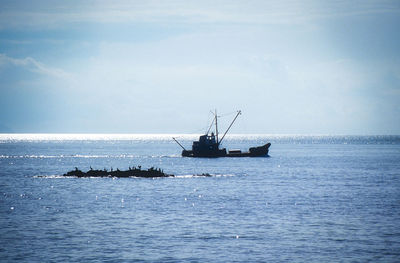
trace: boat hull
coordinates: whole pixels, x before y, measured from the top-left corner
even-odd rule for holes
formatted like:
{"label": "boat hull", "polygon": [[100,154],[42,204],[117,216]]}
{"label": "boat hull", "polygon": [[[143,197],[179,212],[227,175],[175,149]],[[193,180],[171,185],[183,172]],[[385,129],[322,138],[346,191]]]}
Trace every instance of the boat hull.
{"label": "boat hull", "polygon": [[272,145],[269,143],[266,144],[258,147],[251,147],[248,152],[235,151],[231,151],[227,152],[226,149],[219,149],[216,151],[195,152],[191,150],[183,150],[182,152],[182,156],[185,157],[207,158],[228,157],[263,157],[268,156],[269,148]]}

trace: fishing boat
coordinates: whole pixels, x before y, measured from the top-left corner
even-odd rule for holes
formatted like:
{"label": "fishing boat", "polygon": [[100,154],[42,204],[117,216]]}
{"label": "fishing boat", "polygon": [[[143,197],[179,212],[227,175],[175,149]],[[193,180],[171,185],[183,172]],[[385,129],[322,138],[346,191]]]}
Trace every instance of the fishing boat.
{"label": "fishing boat", "polygon": [[[243,152],[240,150],[229,150],[220,147],[226,135],[239,115],[241,114],[241,111],[239,110],[227,129],[223,135],[221,139],[219,139],[218,128],[218,116],[216,111],[215,111],[213,120],[208,130],[205,134],[200,136],[198,141],[194,141],[192,145],[192,149],[188,150],[175,138],[172,139],[183,149],[182,154],[183,157],[204,157],[208,158],[225,157],[259,157],[268,156],[269,148],[271,145],[271,143],[256,147],[252,147],[247,151]],[[209,133],[211,128],[215,123],[215,135],[213,131],[210,135]]]}

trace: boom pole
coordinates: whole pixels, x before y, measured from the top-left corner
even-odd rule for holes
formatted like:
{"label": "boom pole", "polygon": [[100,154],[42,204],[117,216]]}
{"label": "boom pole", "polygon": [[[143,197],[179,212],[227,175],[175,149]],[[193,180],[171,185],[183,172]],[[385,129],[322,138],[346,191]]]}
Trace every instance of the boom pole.
{"label": "boom pole", "polygon": [[182,149],[186,151],[186,150],[173,136],[172,138]]}
{"label": "boom pole", "polygon": [[233,124],[237,118],[241,113],[240,109],[237,114],[231,123],[228,128],[219,142],[219,144],[221,144],[225,136]]}

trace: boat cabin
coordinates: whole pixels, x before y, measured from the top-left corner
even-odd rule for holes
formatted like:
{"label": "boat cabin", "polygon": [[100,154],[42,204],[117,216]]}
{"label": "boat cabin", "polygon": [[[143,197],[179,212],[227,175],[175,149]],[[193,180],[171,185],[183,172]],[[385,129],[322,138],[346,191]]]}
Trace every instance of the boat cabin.
{"label": "boat cabin", "polygon": [[213,132],[211,135],[206,134],[201,136],[200,135],[199,141],[194,141],[192,146],[192,150],[194,154],[205,156],[218,154],[219,150],[219,145],[216,141],[216,138]]}

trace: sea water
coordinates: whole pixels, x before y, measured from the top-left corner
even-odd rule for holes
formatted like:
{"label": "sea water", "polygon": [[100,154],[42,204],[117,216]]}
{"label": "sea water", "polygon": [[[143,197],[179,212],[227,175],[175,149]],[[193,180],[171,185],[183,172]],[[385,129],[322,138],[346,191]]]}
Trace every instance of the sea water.
{"label": "sea water", "polygon": [[[167,135],[0,135],[0,262],[292,262],[400,262],[400,136],[325,136],[231,135],[224,140],[225,147],[246,150],[250,147],[272,142],[269,157],[248,158],[184,158],[180,156],[181,148]],[[82,170],[110,168],[124,170],[134,166],[159,168],[177,177],[152,179],[134,178],[66,178],[59,176],[76,167]],[[189,149],[195,136],[187,135],[177,139]],[[212,177],[198,177],[194,175],[209,173]]]}

